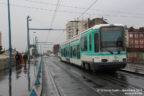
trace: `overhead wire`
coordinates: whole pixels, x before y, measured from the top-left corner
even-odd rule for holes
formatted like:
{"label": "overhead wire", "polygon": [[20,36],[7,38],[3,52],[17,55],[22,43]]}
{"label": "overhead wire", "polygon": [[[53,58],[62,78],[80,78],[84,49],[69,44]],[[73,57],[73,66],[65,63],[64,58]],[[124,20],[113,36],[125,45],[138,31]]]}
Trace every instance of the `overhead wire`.
{"label": "overhead wire", "polygon": [[[119,13],[132,14],[136,14],[143,15],[139,13],[123,12],[125,11],[112,10],[98,9],[88,9],[90,10],[99,11],[106,12]],[[56,6],[58,4],[54,3],[47,2],[41,1],[43,2],[39,1],[31,0],[26,0],[24,1],[29,2],[37,4],[41,4],[45,5]],[[82,9],[83,10],[88,8],[74,6],[62,5],[61,4],[62,7],[73,8],[78,9]]]}
{"label": "overhead wire", "polygon": [[[58,11],[57,11],[60,5],[60,0],[58,0],[57,5],[55,9],[56,10],[52,10],[44,8],[32,7],[20,5],[15,4],[11,4],[16,7],[20,7],[32,9],[38,10],[49,11],[53,12],[54,11],[51,23],[50,24],[50,29],[52,27],[56,16],[56,14]],[[87,9],[86,10],[83,12],[74,12],[63,10],[59,10],[59,13],[60,12],[73,14],[72,13],[76,14],[74,13],[80,14],[79,18],[80,17],[81,17],[85,14],[93,15],[97,15],[93,13],[94,14],[90,14],[86,12],[89,10],[98,10],[96,9],[91,9],[91,7],[95,5],[95,3],[99,0],[95,0],[88,8],[80,8],[83,9]],[[138,18],[140,17],[133,16],[119,15],[116,16],[108,14],[103,15],[105,16],[109,16],[118,17],[134,17]],[[81,7],[66,6],[63,7],[79,8]],[[26,0],[29,1],[31,0]],[[118,12],[120,11],[115,11]],[[54,3],[53,5],[55,5]]]}
{"label": "overhead wire", "polygon": [[[141,15],[134,15],[136,16],[132,15],[134,16],[123,15],[119,15],[105,14],[98,14],[94,13],[90,14],[91,13],[85,13],[88,15],[99,15],[103,16],[116,17],[123,17],[121,18],[128,17],[133,17],[137,19],[143,18],[143,16]],[[19,7],[27,9],[37,10],[42,11],[47,11],[52,12],[55,10],[52,10],[45,8],[34,7],[22,5],[14,4],[9,4],[14,7]],[[77,12],[64,10],[60,10],[57,12],[66,14],[68,13],[71,14],[82,14],[82,12]],[[7,5],[7,3],[1,2],[0,3],[0,4],[5,5]]]}
{"label": "overhead wire", "polygon": [[78,15],[78,18],[82,17],[89,9],[95,5],[96,2],[97,4],[98,0],[95,0],[86,10],[82,12],[82,15],[81,13],[79,17]]}
{"label": "overhead wire", "polygon": [[[83,12],[74,12],[63,10],[56,11],[56,10],[58,6],[61,5],[57,3],[57,7],[55,9],[55,10],[52,10],[44,8],[32,7],[22,5],[12,4],[11,3],[12,6],[25,8],[39,10],[46,11],[50,11],[51,12],[55,11],[57,12],[55,14],[58,12],[68,13],[72,14],[72,13],[76,14],[74,13],[80,14],[80,16],[83,16],[85,14],[94,15],[98,15],[93,13],[94,14],[85,13],[89,10],[92,10],[90,8],[94,5],[94,4],[91,4],[92,6],[90,6]],[[119,17],[124,17],[122,18],[127,17],[133,17],[139,19],[139,16],[128,16],[124,15],[126,16],[122,15],[120,15],[114,16],[116,15],[107,14],[103,15],[103,14],[101,15],[106,16]],[[50,25],[52,26],[55,18],[55,17],[53,17],[54,19],[52,20]],[[6,6],[6,3],[1,2],[0,4],[5,4]],[[96,1],[99,1],[97,0],[95,0],[95,2],[96,4]],[[76,8],[78,7],[74,7],[72,8]],[[143,18],[142,16],[141,18]]]}
{"label": "overhead wire", "polygon": [[[50,28],[54,27],[53,26],[53,24],[57,14],[59,8],[62,0],[58,0],[57,3],[57,4],[54,11],[53,16],[52,14],[52,19],[50,24]],[[50,34],[51,32],[50,30],[47,34],[45,42],[46,41],[49,39],[48,37],[52,34]]]}
{"label": "overhead wire", "polygon": [[58,0],[56,7],[54,11],[50,25],[50,29],[52,27],[57,14],[58,9],[60,6],[60,4],[61,0]]}
{"label": "overhead wire", "polygon": [[[11,4],[12,6],[19,7],[27,8],[31,9],[40,10],[47,11],[51,11],[52,12],[57,10],[51,10],[44,8],[32,7],[20,5],[15,4]],[[80,14],[84,14],[84,12],[82,13],[78,12],[74,12],[63,10],[59,10],[59,12],[68,13],[72,14],[72,13],[76,14],[74,13]],[[130,17],[128,16],[121,16],[119,15],[117,16],[106,14],[103,16],[107,16],[120,17]],[[98,14],[93,14],[95,13],[91,14],[87,13],[87,14],[92,15],[96,15]],[[0,3],[3,4],[7,4],[5,3]],[[88,11],[88,9],[91,10],[89,9],[90,7],[86,10]],[[134,17],[136,17],[135,15]],[[85,12],[86,12],[86,11],[85,10]],[[103,15],[103,14],[102,13],[102,15]],[[131,17],[132,17],[132,16],[131,15]],[[143,17],[142,16],[142,18],[143,18]],[[52,19],[52,21],[53,21],[53,20]],[[52,24],[51,23],[51,25],[52,25]],[[58,36],[58,38],[59,38],[59,37]]]}

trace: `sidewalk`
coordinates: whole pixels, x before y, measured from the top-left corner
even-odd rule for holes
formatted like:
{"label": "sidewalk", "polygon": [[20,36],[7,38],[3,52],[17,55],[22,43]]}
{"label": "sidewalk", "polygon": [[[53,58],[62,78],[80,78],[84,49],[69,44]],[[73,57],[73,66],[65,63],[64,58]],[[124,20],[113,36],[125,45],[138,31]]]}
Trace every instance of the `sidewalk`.
{"label": "sidewalk", "polygon": [[143,74],[144,74],[144,64],[140,63],[128,63],[126,67],[123,69],[122,70],[136,73]]}
{"label": "sidewalk", "polygon": [[[11,79],[12,79],[11,84],[12,92],[12,96],[26,96],[26,95],[28,92],[28,81],[27,72],[28,72],[26,68],[24,68],[24,64],[22,62],[22,64],[17,66],[17,67],[18,68],[14,67],[13,68]],[[8,84],[9,80],[9,70],[7,69],[8,70],[4,70],[0,72],[0,96],[9,96],[9,82]],[[33,85],[35,80],[36,72],[36,66],[34,64],[30,64],[30,80],[31,84],[30,82],[31,87],[31,89]]]}

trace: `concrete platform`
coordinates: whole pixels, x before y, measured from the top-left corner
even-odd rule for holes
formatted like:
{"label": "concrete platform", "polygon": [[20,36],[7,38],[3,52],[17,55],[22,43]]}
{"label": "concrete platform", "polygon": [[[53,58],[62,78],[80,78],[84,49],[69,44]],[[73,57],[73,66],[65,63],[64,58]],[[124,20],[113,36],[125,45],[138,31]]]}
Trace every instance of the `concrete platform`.
{"label": "concrete platform", "polygon": [[144,74],[144,64],[134,63],[128,63],[126,67],[123,69],[122,70],[131,72],[135,73]]}

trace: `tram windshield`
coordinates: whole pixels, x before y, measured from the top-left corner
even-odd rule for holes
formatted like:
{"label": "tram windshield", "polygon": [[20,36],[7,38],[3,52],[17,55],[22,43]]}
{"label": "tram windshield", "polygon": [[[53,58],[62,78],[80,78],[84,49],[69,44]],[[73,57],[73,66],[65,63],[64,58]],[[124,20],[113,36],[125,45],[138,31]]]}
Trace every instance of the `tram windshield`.
{"label": "tram windshield", "polygon": [[123,45],[124,36],[123,38],[124,34],[123,36],[124,31],[123,27],[102,27],[101,30],[101,51],[104,52],[102,51],[107,51],[111,53],[116,52],[116,51],[120,53],[120,51],[123,51],[124,49],[124,43]]}

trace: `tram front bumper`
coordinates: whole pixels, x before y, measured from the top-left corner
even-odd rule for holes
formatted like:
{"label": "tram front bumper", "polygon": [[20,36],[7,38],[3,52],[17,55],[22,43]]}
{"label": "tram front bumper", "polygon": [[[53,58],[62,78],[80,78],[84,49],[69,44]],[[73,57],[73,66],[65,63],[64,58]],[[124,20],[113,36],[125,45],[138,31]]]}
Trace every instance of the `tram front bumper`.
{"label": "tram front bumper", "polygon": [[125,67],[127,63],[125,62],[95,62],[91,63],[92,65],[91,66],[96,70],[117,70]]}

